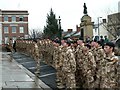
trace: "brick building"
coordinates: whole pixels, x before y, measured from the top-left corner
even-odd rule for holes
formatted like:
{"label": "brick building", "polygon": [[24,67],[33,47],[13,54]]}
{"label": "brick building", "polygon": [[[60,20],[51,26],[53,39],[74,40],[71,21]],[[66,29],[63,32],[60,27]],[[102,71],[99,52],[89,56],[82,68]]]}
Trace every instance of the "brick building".
{"label": "brick building", "polygon": [[24,38],[27,34],[28,36],[28,15],[29,15],[28,11],[22,10],[0,10],[0,35],[1,33],[0,37],[1,35],[0,40],[0,44],[4,44],[8,43],[9,39],[16,40],[18,38]]}

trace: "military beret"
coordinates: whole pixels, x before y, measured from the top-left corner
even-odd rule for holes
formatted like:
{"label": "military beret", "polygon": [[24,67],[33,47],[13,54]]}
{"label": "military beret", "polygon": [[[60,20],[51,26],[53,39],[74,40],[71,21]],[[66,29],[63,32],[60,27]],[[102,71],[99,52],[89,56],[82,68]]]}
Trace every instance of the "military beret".
{"label": "military beret", "polygon": [[93,41],[99,44],[101,44],[101,42],[96,40],[95,38]]}
{"label": "military beret", "polygon": [[96,42],[101,45],[101,42],[99,41]]}
{"label": "military beret", "polygon": [[96,38],[95,40],[94,38],[93,42],[97,42]]}
{"label": "military beret", "polygon": [[112,42],[108,42],[105,44],[106,46],[115,47],[115,44]]}
{"label": "military beret", "polygon": [[60,40],[54,40],[55,43],[60,43]]}
{"label": "military beret", "polygon": [[85,44],[86,47],[90,49],[91,49],[91,46],[89,44]]}
{"label": "military beret", "polygon": [[65,42],[69,45],[72,43],[69,41]]}

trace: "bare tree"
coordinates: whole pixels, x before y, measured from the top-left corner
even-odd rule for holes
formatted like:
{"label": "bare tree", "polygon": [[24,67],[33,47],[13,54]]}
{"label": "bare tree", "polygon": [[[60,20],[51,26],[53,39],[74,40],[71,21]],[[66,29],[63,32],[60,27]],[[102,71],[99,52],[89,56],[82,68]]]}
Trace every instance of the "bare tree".
{"label": "bare tree", "polygon": [[37,38],[42,38],[43,36],[42,30],[40,29],[33,29],[29,31],[29,34],[30,38],[34,39]]}
{"label": "bare tree", "polygon": [[106,25],[106,23],[102,23],[104,29],[106,29],[109,33],[110,35],[114,37],[114,39],[117,39],[120,35],[120,13],[116,13],[112,14],[109,14],[107,18],[108,20]]}
{"label": "bare tree", "polygon": [[36,38],[42,38],[43,37],[43,33],[40,31],[35,31]]}

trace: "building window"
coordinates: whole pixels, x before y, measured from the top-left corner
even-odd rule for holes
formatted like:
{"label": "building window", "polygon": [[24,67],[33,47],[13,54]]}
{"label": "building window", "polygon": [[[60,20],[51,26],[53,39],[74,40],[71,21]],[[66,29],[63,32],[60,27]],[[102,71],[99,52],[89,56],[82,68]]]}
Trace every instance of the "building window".
{"label": "building window", "polygon": [[8,44],[8,42],[9,38],[6,36],[5,35],[5,39],[4,43],[7,44]]}
{"label": "building window", "polygon": [[12,16],[12,21],[16,21],[16,16]]}
{"label": "building window", "polygon": [[20,33],[24,33],[24,27],[19,27],[19,31]]}
{"label": "building window", "polygon": [[24,17],[22,16],[20,16],[19,19],[19,21],[23,21]]}
{"label": "building window", "polygon": [[4,21],[8,21],[8,16],[4,16]]}
{"label": "building window", "polygon": [[4,26],[4,33],[9,33],[8,28],[8,26]]}
{"label": "building window", "polygon": [[12,33],[16,33],[16,27],[14,26],[12,26]]}

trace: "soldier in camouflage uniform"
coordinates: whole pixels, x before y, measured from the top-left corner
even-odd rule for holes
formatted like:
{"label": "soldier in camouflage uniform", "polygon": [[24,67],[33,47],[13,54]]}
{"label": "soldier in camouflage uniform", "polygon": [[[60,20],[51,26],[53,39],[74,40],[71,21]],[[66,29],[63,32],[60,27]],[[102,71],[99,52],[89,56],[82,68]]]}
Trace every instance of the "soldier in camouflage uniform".
{"label": "soldier in camouflage uniform", "polygon": [[40,40],[38,40],[37,45],[38,45],[39,53],[39,59],[42,60],[43,59],[42,52],[42,41]]}
{"label": "soldier in camouflage uniform", "polygon": [[118,65],[117,70],[117,80],[118,84],[117,82],[117,87],[120,88],[120,58],[118,62],[117,63],[117,67]]}
{"label": "soldier in camouflage uniform", "polygon": [[33,41],[34,47],[34,59],[36,60],[37,66],[36,64],[36,69],[37,69],[35,73],[37,74],[40,73],[40,61],[39,50],[37,42],[37,40],[35,40]]}
{"label": "soldier in camouflage uniform", "polygon": [[65,55],[64,53],[65,56],[64,57],[62,70],[64,73],[65,75],[65,77],[66,81],[65,79],[66,88],[71,89],[75,89],[76,87],[75,74],[76,68],[76,64],[75,57],[72,50],[67,43],[64,43],[64,48],[65,46],[64,50],[65,48]]}
{"label": "soldier in camouflage uniform", "polygon": [[19,40],[19,49],[18,47],[19,50],[17,51],[21,52],[21,48],[22,50],[21,45],[22,40]]}
{"label": "soldier in camouflage uniform", "polygon": [[28,55],[31,56],[31,47],[32,49],[31,44],[31,40],[29,40],[27,46]]}
{"label": "soldier in camouflage uniform", "polygon": [[33,41],[31,39],[29,42],[29,49],[30,47],[29,52],[31,57],[33,57]]}
{"label": "soldier in camouflage uniform", "polygon": [[61,73],[62,75],[61,71],[60,60],[60,50],[61,52],[59,45],[59,43],[55,42],[53,42],[54,47],[53,51],[54,49],[53,54],[53,66],[56,70],[56,79],[57,87],[59,88],[63,88],[62,82],[60,82],[62,78],[60,77],[62,77]]}
{"label": "soldier in camouflage uniform", "polygon": [[92,42],[91,45],[92,46],[91,51],[92,52],[96,63],[96,67],[94,75],[94,88],[100,88],[101,76],[101,75],[102,71],[101,73],[102,67],[103,62],[104,64],[104,59],[105,55],[104,50],[103,50],[101,45],[100,47],[100,42],[95,40],[95,41]]}
{"label": "soldier in camouflage uniform", "polygon": [[16,40],[16,50],[19,51],[20,44],[20,40]]}
{"label": "soldier in camouflage uniform", "polygon": [[89,51],[90,47],[90,45],[86,44],[88,45],[85,45],[82,51],[83,53],[82,52],[82,57],[80,61],[79,59],[80,62],[79,63],[81,66],[82,70],[82,74],[83,74],[82,78],[84,82],[83,84],[83,88],[94,88],[94,72],[96,68],[96,64],[93,54]]}
{"label": "soldier in camouflage uniform", "polygon": [[24,54],[25,50],[25,40],[22,40],[22,44],[21,42],[22,46],[22,54]]}
{"label": "soldier in camouflage uniform", "polygon": [[58,51],[59,56],[58,61],[54,62],[58,64],[54,67],[57,67],[57,75],[56,73],[57,77],[57,81],[56,79],[57,83],[57,87],[60,88],[65,88],[65,79],[66,81],[65,75],[65,71],[64,73],[62,69],[63,67],[63,63],[66,51],[65,47],[63,46],[65,42],[66,41],[62,40],[62,46],[61,44],[58,48],[59,53]]}
{"label": "soldier in camouflage uniform", "polygon": [[10,61],[12,61],[13,57],[13,50],[12,39],[9,40],[8,48],[10,51]]}
{"label": "soldier in camouflage uniform", "polygon": [[53,55],[52,51],[53,53],[53,48],[52,41],[48,39],[47,40],[48,44],[47,42],[47,49],[48,55],[49,65],[53,66]]}
{"label": "soldier in camouflage uniform", "polygon": [[76,47],[74,41],[73,43],[72,41],[70,46],[76,58]]}
{"label": "soldier in camouflage uniform", "polygon": [[120,86],[117,85],[119,85],[118,83],[119,79],[118,81],[119,77],[118,75],[119,75],[118,69],[119,71],[118,65],[119,67],[118,60],[118,56],[117,58],[114,54],[114,49],[115,45],[111,42],[109,42],[105,44],[104,48],[106,55],[105,60],[105,64],[102,69],[102,78],[100,88],[120,88]]}
{"label": "soldier in camouflage uniform", "polygon": [[30,50],[31,46],[30,48],[30,40],[27,40],[26,47],[27,55],[30,56],[31,55],[30,52],[31,48]]}
{"label": "soldier in camouflage uniform", "polygon": [[84,47],[84,44],[82,40],[78,40],[77,42],[78,46],[77,46],[75,54],[76,64],[76,73],[75,71],[76,84],[77,88],[82,88],[84,82],[83,81],[83,80],[82,76],[83,78],[82,74],[83,76],[82,71],[82,67],[80,63],[81,62],[83,61],[80,61],[82,57],[82,51]]}
{"label": "soldier in camouflage uniform", "polygon": [[57,69],[59,62],[59,44],[58,43],[53,41],[54,48],[53,46],[52,50],[53,48],[53,66],[56,70]]}
{"label": "soldier in camouflage uniform", "polygon": [[43,58],[46,64],[49,64],[48,55],[49,55],[47,51],[47,42],[45,38],[43,41],[43,47],[42,45],[43,49]]}
{"label": "soldier in camouflage uniform", "polygon": [[27,45],[28,41],[26,40],[24,40],[24,53],[26,56],[28,51],[27,50]]}
{"label": "soldier in camouflage uniform", "polygon": [[36,43],[33,39],[32,42],[32,56],[36,61],[35,56],[35,43]]}

